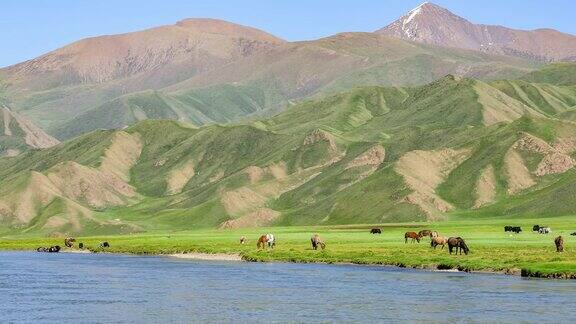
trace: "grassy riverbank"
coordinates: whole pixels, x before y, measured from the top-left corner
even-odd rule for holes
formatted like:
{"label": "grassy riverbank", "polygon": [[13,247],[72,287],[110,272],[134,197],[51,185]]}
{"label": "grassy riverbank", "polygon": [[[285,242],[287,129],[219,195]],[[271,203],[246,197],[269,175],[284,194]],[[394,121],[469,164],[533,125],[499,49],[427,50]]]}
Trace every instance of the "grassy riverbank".
{"label": "grassy riverbank", "polygon": [[[380,264],[429,269],[458,269],[468,271],[492,271],[538,277],[576,278],[576,237],[568,235],[576,230],[575,217],[549,218],[544,222],[532,219],[494,220],[485,219],[476,221],[456,220],[447,222],[427,224],[392,224],[380,226],[383,230],[383,235],[372,235],[367,232],[373,225],[360,225],[321,227],[283,227],[241,230],[204,230],[168,233],[154,233],[118,236],[102,236],[82,237],[77,239],[96,252],[99,241],[107,240],[111,245],[107,252],[146,254],[169,254],[190,252],[239,254],[245,259],[251,261],[315,262],[336,263]],[[469,255],[449,255],[446,249],[431,250],[427,237],[418,244],[404,243],[403,232],[410,230],[416,231],[423,228],[434,229],[446,236],[461,236],[466,240],[471,250]],[[62,244],[62,239],[25,237],[5,237],[0,239],[0,249],[11,250],[34,249],[39,246]],[[255,246],[258,235],[268,232],[277,234],[277,246],[275,250],[258,251]],[[312,251],[309,241],[312,233],[319,233],[328,243],[325,251]],[[552,226],[553,234],[541,235],[530,232],[532,225],[537,223]],[[553,240],[558,235],[564,236],[566,253],[556,253]],[[525,230],[520,235],[504,233],[503,225],[519,225]],[[243,234],[249,239],[246,245],[239,245],[239,239]]]}

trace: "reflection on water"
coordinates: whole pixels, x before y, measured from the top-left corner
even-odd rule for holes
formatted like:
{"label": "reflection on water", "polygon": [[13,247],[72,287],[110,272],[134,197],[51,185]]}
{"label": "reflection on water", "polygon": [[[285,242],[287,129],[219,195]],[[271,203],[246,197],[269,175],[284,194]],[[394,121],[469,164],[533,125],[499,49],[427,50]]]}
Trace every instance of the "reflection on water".
{"label": "reflection on water", "polygon": [[249,322],[310,322],[365,322],[402,320],[436,322],[539,322],[576,322],[576,281],[526,279],[500,275],[429,272],[382,267],[271,263],[218,262],[179,260],[166,258],[103,254],[57,254],[10,252],[0,252],[0,322],[153,322]]}

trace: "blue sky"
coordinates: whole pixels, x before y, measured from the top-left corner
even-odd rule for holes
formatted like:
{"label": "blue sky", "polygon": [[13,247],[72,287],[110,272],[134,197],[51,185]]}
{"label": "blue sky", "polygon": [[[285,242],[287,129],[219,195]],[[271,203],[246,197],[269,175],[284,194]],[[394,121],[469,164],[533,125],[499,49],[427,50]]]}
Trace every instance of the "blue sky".
{"label": "blue sky", "polygon": [[[372,31],[384,26],[422,2],[408,0],[236,0],[19,0],[0,0],[0,67],[10,65],[39,55],[85,37],[134,31],[160,25],[171,24],[183,18],[196,17],[218,18],[262,29],[287,40],[301,40],[314,39],[345,31]],[[477,23],[505,25],[512,28],[529,29],[548,27],[576,35],[576,23],[574,17],[576,6],[575,0],[549,0],[545,1],[511,0],[490,1],[486,0],[462,0],[456,1],[438,0],[432,2],[447,8],[457,14]]]}

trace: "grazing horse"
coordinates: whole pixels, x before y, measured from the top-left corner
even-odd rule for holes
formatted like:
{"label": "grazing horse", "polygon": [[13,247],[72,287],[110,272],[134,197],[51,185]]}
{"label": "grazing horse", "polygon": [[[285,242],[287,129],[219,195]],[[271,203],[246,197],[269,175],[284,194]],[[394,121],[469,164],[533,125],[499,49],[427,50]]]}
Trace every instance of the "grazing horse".
{"label": "grazing horse", "polygon": [[559,252],[563,252],[564,248],[564,241],[562,237],[563,236],[559,236],[555,238],[554,243],[555,241],[556,251]]}
{"label": "grazing horse", "polygon": [[266,248],[266,246],[271,247],[269,248],[274,248],[275,244],[275,238],[273,234],[271,234],[261,235],[257,242],[257,248]]}
{"label": "grazing horse", "polygon": [[419,237],[422,238],[422,237],[427,236],[432,237],[431,234],[432,236],[432,231],[430,230],[422,230],[418,232]]}
{"label": "grazing horse", "polygon": [[440,245],[442,246],[442,250],[447,243],[447,239],[445,237],[441,236],[431,237],[431,248],[432,246],[435,250],[438,245]]}
{"label": "grazing horse", "polygon": [[313,250],[317,250],[318,248],[319,245],[323,251],[324,250],[326,245],[324,241],[322,240],[318,234],[314,234],[311,238],[311,242]]}
{"label": "grazing horse", "polygon": [[100,242],[99,245],[99,246],[101,249],[110,247],[109,243],[106,241],[102,241],[104,242]]}
{"label": "grazing horse", "polygon": [[416,240],[419,244],[420,240],[420,237],[418,233],[414,232],[406,232],[405,235],[405,243],[407,243],[409,237],[411,239],[413,244]]}
{"label": "grazing horse", "polygon": [[464,240],[460,237],[450,237],[447,241],[448,246],[449,250],[449,253],[452,254],[453,249],[456,248],[456,253],[457,255],[459,251],[461,255],[463,250],[466,255],[467,255],[469,251],[469,249],[466,244]]}
{"label": "grazing horse", "polygon": [[247,240],[245,236],[242,236],[240,239],[240,244],[245,244]]}
{"label": "grazing horse", "polygon": [[76,239],[72,237],[69,237],[64,240],[64,245],[69,248],[73,247],[73,243],[77,240]]}
{"label": "grazing horse", "polygon": [[432,231],[430,235],[431,238],[438,237],[439,235],[437,231]]}
{"label": "grazing horse", "polygon": [[372,228],[370,232],[372,234],[381,234],[382,232],[380,228]]}

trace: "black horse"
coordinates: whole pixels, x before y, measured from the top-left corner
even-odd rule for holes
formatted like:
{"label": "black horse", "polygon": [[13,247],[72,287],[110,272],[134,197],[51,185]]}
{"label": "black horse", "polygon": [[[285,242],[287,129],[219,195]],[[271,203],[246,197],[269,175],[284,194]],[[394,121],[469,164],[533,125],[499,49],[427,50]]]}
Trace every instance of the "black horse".
{"label": "black horse", "polygon": [[382,232],[380,228],[372,228],[370,232],[372,234],[381,234]]}
{"label": "black horse", "polygon": [[469,253],[469,249],[466,244],[464,240],[460,237],[450,237],[448,240],[448,245],[450,255],[455,247],[456,251],[455,249],[456,254],[464,252],[467,255]]}

